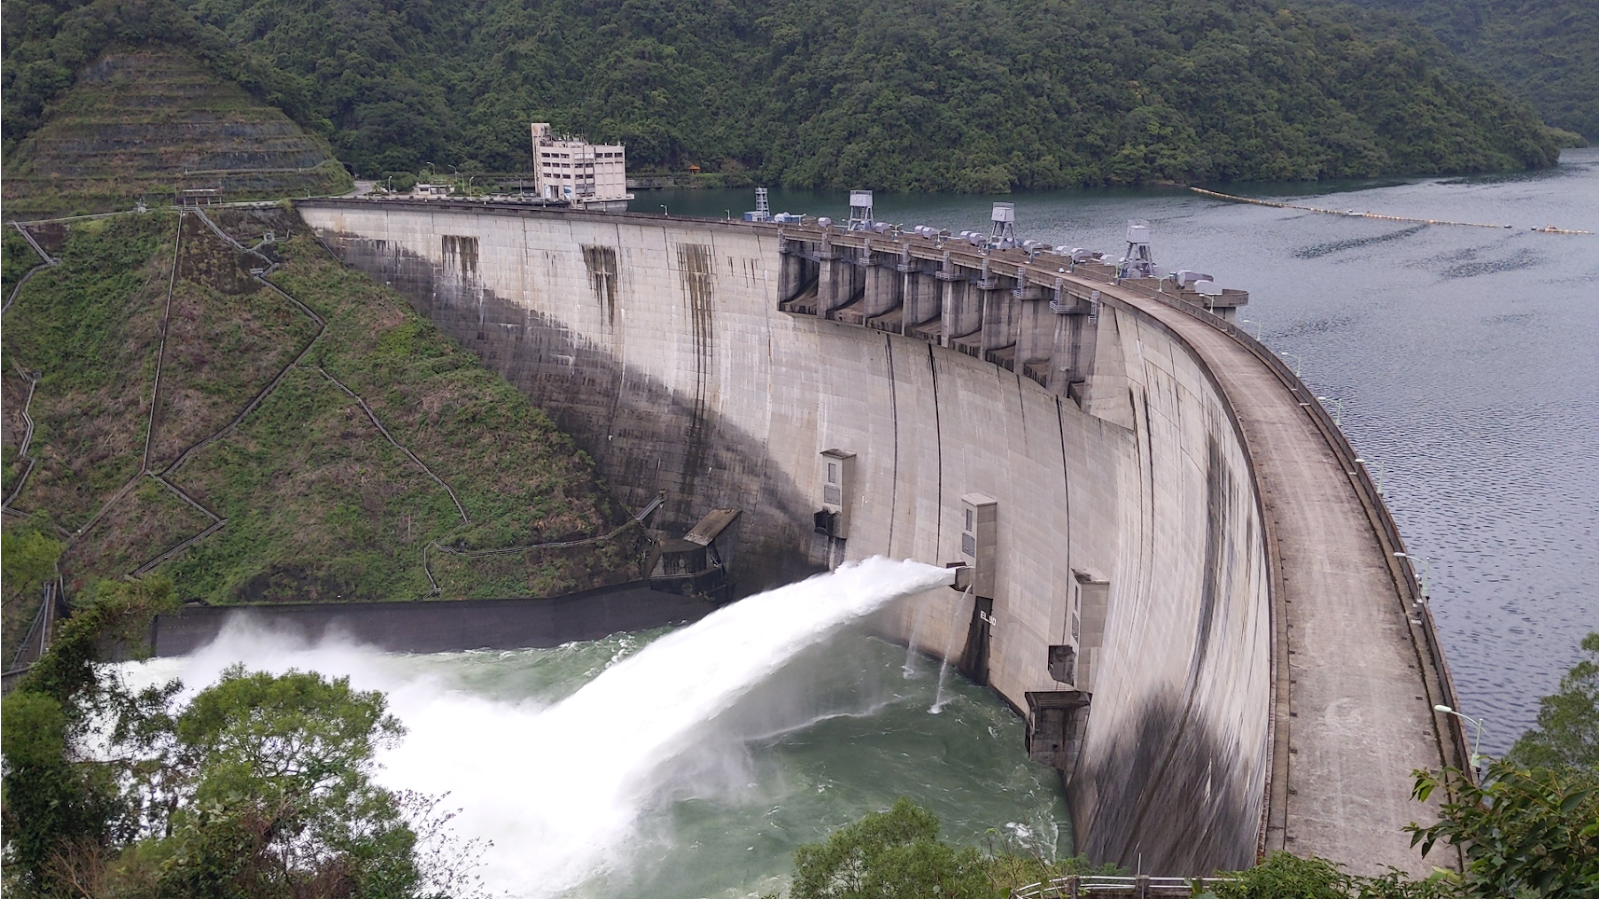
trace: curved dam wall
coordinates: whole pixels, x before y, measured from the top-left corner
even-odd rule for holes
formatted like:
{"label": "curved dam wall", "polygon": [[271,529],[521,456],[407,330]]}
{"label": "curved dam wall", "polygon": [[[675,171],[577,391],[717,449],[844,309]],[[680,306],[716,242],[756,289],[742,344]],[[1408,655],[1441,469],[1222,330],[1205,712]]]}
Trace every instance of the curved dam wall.
{"label": "curved dam wall", "polygon": [[[1147,871],[1202,874],[1253,863],[1260,843],[1270,762],[1272,637],[1261,508],[1238,425],[1209,372],[1187,346],[1155,320],[1117,302],[1100,302],[1087,337],[1094,364],[1072,391],[1048,389],[1033,378],[925,339],[784,311],[786,240],[774,226],[455,205],[309,200],[300,213],[342,259],[403,291],[416,307],[522,389],[595,457],[619,501],[635,509],[666,492],[655,525],[679,534],[714,507],[743,510],[730,563],[745,593],[847,560],[879,554],[943,564],[972,559],[963,537],[993,542],[978,591],[939,589],[894,608],[878,624],[889,635],[945,657],[960,657],[1030,721],[1030,753],[1064,771],[1079,852]],[[818,514],[833,499],[840,510],[832,536],[818,533]],[[835,494],[828,494],[829,461],[841,464]]]}

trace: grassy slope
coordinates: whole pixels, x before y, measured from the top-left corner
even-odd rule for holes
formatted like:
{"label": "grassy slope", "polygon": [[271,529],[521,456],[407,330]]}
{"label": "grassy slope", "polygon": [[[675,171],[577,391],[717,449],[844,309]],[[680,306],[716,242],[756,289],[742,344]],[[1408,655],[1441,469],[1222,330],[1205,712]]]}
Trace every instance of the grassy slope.
{"label": "grassy slope", "polygon": [[14,219],[130,208],[142,195],[152,202],[168,202],[177,187],[222,187],[230,198],[338,193],[349,189],[350,179],[322,139],[306,133],[279,110],[259,102],[236,85],[218,78],[182,49],[148,48],[109,52],[80,73],[75,85],[54,101],[47,122],[7,155],[4,184],[6,216]]}
{"label": "grassy slope", "polygon": [[18,505],[25,509],[46,508],[56,523],[73,531],[88,522],[97,510],[138,471],[144,443],[150,387],[154,374],[160,320],[177,218],[153,215],[149,218],[86,222],[59,252],[63,265],[38,273],[26,286],[6,318],[3,336],[4,370],[12,374],[18,367],[42,373],[31,413],[37,425],[31,454],[38,460]]}
{"label": "grassy slope", "polygon": [[[262,247],[281,263],[270,279],[327,320],[325,331],[287,300],[247,276],[264,261],[233,250],[195,218],[153,213],[72,226],[61,241],[63,264],[28,283],[4,324],[5,359],[44,372],[34,404],[38,469],[15,504],[76,530],[139,471],[172,261],[177,260],[150,469],[159,474],[185,450],[224,426],[309,344],[311,348],[237,428],[195,452],[165,477],[228,524],[161,566],[178,580],[181,594],[214,602],[407,599],[429,592],[421,555],[429,540],[469,549],[496,548],[605,533],[626,517],[609,506],[587,458],[521,395],[412,311],[398,295],[337,263],[287,209],[218,210],[217,221],[247,244],[274,230],[278,242]],[[520,553],[480,560],[451,557],[435,567],[444,598],[552,594],[636,577],[643,535],[629,527],[618,538],[571,550]],[[144,476],[70,547],[60,563],[70,582],[121,576],[205,528],[211,521],[150,476]],[[393,437],[454,488],[472,520],[465,525],[446,491],[382,436],[359,405],[327,376],[362,396]]]}

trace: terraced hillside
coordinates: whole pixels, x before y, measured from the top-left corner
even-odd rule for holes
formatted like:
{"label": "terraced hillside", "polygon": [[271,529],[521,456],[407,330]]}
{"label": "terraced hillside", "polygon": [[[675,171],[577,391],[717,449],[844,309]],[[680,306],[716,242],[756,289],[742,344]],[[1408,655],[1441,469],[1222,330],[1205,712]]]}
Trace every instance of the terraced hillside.
{"label": "terraced hillside", "polygon": [[[398,295],[338,263],[286,207],[168,211],[30,228],[43,250],[57,260],[24,283],[4,320],[6,544],[27,537],[65,542],[59,565],[71,593],[99,579],[159,570],[175,577],[181,596],[215,603],[548,595],[637,578],[646,538],[623,510],[610,508],[589,460],[517,391],[414,313]],[[38,597],[6,583],[6,637],[15,641]],[[7,238],[7,281],[32,260]]]}
{"label": "terraced hillside", "polygon": [[76,83],[55,102],[44,125],[17,146],[6,165],[4,183],[5,214],[10,219],[130,208],[141,196],[166,204],[176,189],[221,187],[229,199],[336,193],[349,189],[350,179],[323,139],[307,133],[278,109],[260,103],[236,85],[220,79],[188,54],[178,49],[141,49],[110,52],[79,73]]}

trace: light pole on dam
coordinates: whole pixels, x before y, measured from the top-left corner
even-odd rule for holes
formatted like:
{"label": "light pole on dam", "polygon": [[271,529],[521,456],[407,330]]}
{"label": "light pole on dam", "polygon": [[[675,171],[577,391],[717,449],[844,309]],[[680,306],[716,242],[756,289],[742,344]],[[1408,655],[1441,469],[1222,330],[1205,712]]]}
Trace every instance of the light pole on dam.
{"label": "light pole on dam", "polygon": [[[1427,609],[1417,598],[1394,523],[1334,421],[1282,360],[1231,323],[1246,295],[1199,281],[1136,277],[1087,254],[980,246],[935,232],[906,233],[458,204],[319,200],[300,203],[300,214],[345,261],[400,288],[415,306],[541,405],[592,454],[623,504],[637,508],[664,491],[658,526],[681,534],[714,508],[743,510],[724,557],[746,591],[875,554],[970,567],[960,588],[927,595],[920,645],[938,647],[1028,718],[1030,755],[1063,771],[1080,850],[1092,857],[1179,875],[1249,865],[1271,848],[1323,856],[1359,871],[1424,868],[1400,828],[1429,812],[1410,800],[1410,771],[1467,761],[1459,723],[1433,706],[1457,707]],[[891,614],[879,626],[904,641],[913,622]]]}

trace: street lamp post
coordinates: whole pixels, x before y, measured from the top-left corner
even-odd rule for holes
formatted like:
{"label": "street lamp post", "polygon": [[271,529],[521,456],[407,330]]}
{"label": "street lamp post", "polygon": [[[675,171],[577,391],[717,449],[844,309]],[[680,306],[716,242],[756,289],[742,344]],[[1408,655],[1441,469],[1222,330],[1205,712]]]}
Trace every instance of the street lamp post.
{"label": "street lamp post", "polygon": [[1301,377],[1302,357],[1296,354],[1285,352],[1280,352],[1279,355],[1296,360],[1295,363],[1294,373],[1297,378]]}
{"label": "street lamp post", "polygon": [[1445,714],[1452,715],[1466,721],[1473,723],[1475,727],[1475,733],[1473,747],[1469,760],[1469,762],[1476,773],[1483,758],[1479,751],[1484,725],[1483,720],[1468,716],[1446,705],[1436,703],[1434,710]]}
{"label": "street lamp post", "polygon": [[[1385,463],[1381,461],[1378,462],[1378,472],[1375,483],[1376,490],[1379,496],[1383,496],[1383,488],[1382,484],[1385,470]],[[1363,458],[1358,458],[1354,460],[1356,464],[1366,466],[1368,463]]]}
{"label": "street lamp post", "polygon": [[660,208],[661,208],[663,212],[663,216],[668,216],[668,210],[667,206],[663,204]]}
{"label": "street lamp post", "polygon": [[1255,332],[1254,336],[1258,343],[1261,339],[1261,323],[1250,320],[1241,318],[1239,322],[1244,323],[1255,324]]}
{"label": "street lamp post", "polygon": [[1431,574],[1431,566],[1425,558],[1409,555],[1404,552],[1396,552],[1392,554],[1397,558],[1408,559],[1413,563],[1413,572],[1416,573],[1415,567],[1418,562],[1422,567],[1422,572],[1418,575],[1421,601],[1425,602],[1429,601],[1429,582]]}
{"label": "street lamp post", "polygon": [[1318,396],[1317,399],[1324,402],[1332,402],[1336,404],[1335,415],[1335,426],[1342,428],[1342,399],[1334,398],[1330,398],[1323,396]]}

